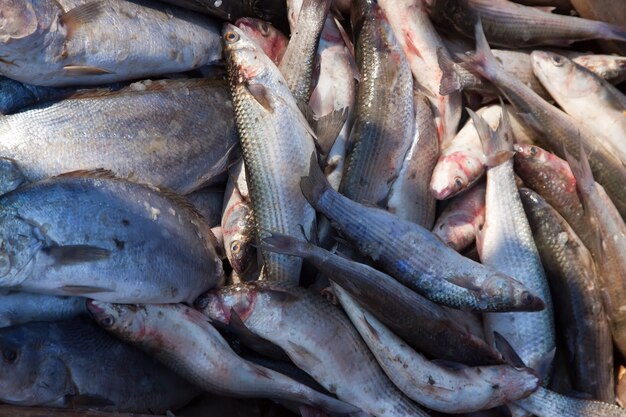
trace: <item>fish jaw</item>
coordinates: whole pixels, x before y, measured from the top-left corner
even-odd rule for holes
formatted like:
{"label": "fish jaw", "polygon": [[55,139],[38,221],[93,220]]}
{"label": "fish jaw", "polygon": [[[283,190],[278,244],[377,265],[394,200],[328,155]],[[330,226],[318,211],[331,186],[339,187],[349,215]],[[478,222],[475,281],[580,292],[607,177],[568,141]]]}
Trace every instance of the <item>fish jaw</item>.
{"label": "fish jaw", "polygon": [[442,156],[437,163],[433,172],[430,185],[430,189],[432,194],[436,199],[441,200],[449,198],[461,192],[466,189],[480,178],[485,170],[485,166],[481,159],[463,152],[456,152],[451,154]]}
{"label": "fish jaw", "polygon": [[195,303],[195,307],[211,319],[226,326],[230,324],[234,313],[243,323],[249,317],[255,308],[257,297],[257,292],[253,290],[248,286],[244,284],[222,289],[221,291],[207,293],[199,298]]}

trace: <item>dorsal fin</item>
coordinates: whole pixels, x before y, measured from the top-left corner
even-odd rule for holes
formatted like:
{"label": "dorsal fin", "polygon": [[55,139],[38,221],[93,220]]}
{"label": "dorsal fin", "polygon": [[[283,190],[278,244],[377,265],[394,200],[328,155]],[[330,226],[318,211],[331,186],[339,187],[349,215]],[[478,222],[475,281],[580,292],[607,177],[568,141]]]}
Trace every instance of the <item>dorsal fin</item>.
{"label": "dorsal fin", "polygon": [[64,173],[51,177],[53,178],[87,178],[110,179],[120,179],[113,171],[101,168],[89,170],[77,170]]}

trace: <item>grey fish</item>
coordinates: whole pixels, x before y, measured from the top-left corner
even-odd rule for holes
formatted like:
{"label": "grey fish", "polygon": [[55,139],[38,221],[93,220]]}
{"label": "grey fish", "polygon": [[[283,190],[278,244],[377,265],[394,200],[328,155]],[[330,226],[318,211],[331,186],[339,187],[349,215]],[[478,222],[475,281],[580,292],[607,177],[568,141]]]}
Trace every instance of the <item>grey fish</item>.
{"label": "grey fish", "polygon": [[482,263],[517,279],[541,297],[545,304],[545,309],[538,312],[528,312],[493,314],[484,314],[483,319],[487,341],[493,343],[495,331],[503,336],[512,346],[527,366],[539,372],[545,383],[547,379],[556,345],[552,300],[547,279],[517,189],[517,185],[514,176],[512,155],[513,145],[513,137],[507,111],[503,108],[500,124],[495,133],[483,118],[470,111],[470,115],[481,138],[490,167],[487,172],[487,182],[484,226],[477,233],[477,246]]}
{"label": "grey fish", "polygon": [[[128,1],[124,0],[95,1],[91,0],[4,0],[2,4],[3,13],[9,24],[3,25],[0,36],[3,54],[0,64],[0,73],[21,82],[45,86],[94,85],[187,71],[219,60],[222,53],[218,26],[216,22],[185,10],[145,0]],[[111,31],[112,26],[119,30]]]}
{"label": "grey fish", "polygon": [[546,102],[513,76],[502,70],[491,53],[479,21],[476,26],[477,52],[471,57],[466,58],[466,62],[482,76],[494,83],[503,94],[513,105],[524,122],[541,134],[544,142],[549,145],[559,156],[563,156],[564,148],[572,155],[577,155],[581,144],[586,154],[590,155],[589,160],[596,180],[603,185],[622,215],[626,215],[626,190],[623,185],[626,181],[626,156],[604,141],[597,137],[575,121],[572,117]]}
{"label": "grey fish", "polygon": [[[231,91],[235,107],[236,122],[240,136],[257,237],[262,237],[267,231],[300,236],[302,228],[311,235],[314,227],[315,212],[299,191],[299,178],[306,173],[311,155],[315,153],[315,144],[310,127],[297,105],[277,67],[263,52],[258,45],[248,38],[243,31],[227,23],[224,28],[225,53],[228,61]],[[263,279],[299,283],[302,259],[262,252],[263,260]]]}
{"label": "grey fish", "polygon": [[339,189],[341,193],[356,201],[378,204],[387,200],[391,182],[398,176],[404,157],[411,143],[415,115],[413,104],[413,78],[408,62],[382,10],[374,0],[357,0],[352,3],[351,18],[353,30],[356,36],[356,60],[361,76],[361,80],[358,87],[355,119],[348,142],[350,147],[347,152],[346,167]]}
{"label": "grey fish", "polygon": [[263,239],[263,247],[269,250],[302,257],[311,263],[320,271],[342,287],[397,334],[421,352],[433,357],[473,365],[498,364],[503,362],[500,354],[485,343],[480,336],[465,328],[447,310],[412,291],[389,276],[367,265],[355,262],[341,256],[333,254],[309,243],[289,237],[274,234]]}
{"label": "grey fish", "polygon": [[538,417],[561,417],[565,416],[588,417],[626,417],[626,409],[608,403],[597,401],[592,401],[568,397],[540,387],[536,392],[525,399],[517,401],[516,404]]}
{"label": "grey fish", "polygon": [[86,299],[79,297],[69,297],[34,294],[22,292],[15,292],[4,295],[0,295],[0,327],[9,327],[32,322],[45,321],[57,321],[70,319],[82,315],[87,314],[86,304]]}
{"label": "grey fish", "polygon": [[433,301],[450,307],[486,311],[532,311],[544,309],[541,299],[516,280],[506,275],[467,259],[450,248],[428,230],[414,223],[402,220],[383,210],[362,205],[334,191],[328,183],[313,158],[308,176],[302,178],[301,186],[304,194],[314,207],[331,220],[332,224],[364,254],[369,256],[386,272],[405,285]]}
{"label": "grey fish", "polygon": [[613,349],[610,329],[602,303],[602,297],[597,282],[596,269],[592,255],[567,223],[540,195],[526,188],[520,188],[520,195],[527,216],[533,230],[534,238],[551,286],[552,294],[555,298],[555,311],[566,340],[568,366],[571,370],[574,388],[579,392],[589,394],[594,399],[614,404],[615,398],[613,375]]}
{"label": "grey fish", "polygon": [[186,196],[196,209],[202,216],[208,225],[213,228],[220,225],[222,214],[222,209],[224,198],[224,190],[217,188],[202,188],[191,193]]}
{"label": "grey fish", "polygon": [[346,401],[377,417],[399,416],[429,416],[392,385],[346,316],[337,308],[321,296],[302,288],[259,281],[258,282],[225,287],[216,292],[203,295],[195,304],[212,320],[226,324],[234,320],[239,320],[253,333],[282,347],[296,365],[305,371],[329,391],[337,395],[339,399]]}
{"label": "grey fish", "polygon": [[474,26],[479,15],[483,22],[487,38],[493,45],[518,47],[542,45],[568,45],[573,42],[588,39],[601,39],[626,40],[626,29],[603,22],[550,13],[506,0],[427,0],[430,15],[437,24],[444,27],[452,27],[467,37],[472,38],[474,34]]}
{"label": "grey fish", "polygon": [[412,143],[405,157],[397,178],[393,183],[388,196],[387,210],[401,218],[418,224],[428,229],[432,228],[435,218],[436,200],[430,191],[430,181],[439,156],[439,142],[437,132],[428,98],[420,93],[415,93],[414,98],[415,117]]}
{"label": "grey fish", "polygon": [[4,358],[0,365],[0,399],[6,403],[26,406],[31,405],[70,408],[98,408],[118,411],[163,413],[167,410],[183,406],[200,393],[199,389],[188,383],[147,355],[109,335],[89,319],[80,318],[54,323],[33,323],[0,329],[0,349]]}
{"label": "grey fish", "polygon": [[191,205],[173,193],[111,177],[109,172],[84,173],[78,172],[32,184],[0,197],[0,216],[2,247],[0,253],[1,287],[17,287],[26,291],[59,295],[84,295],[101,300],[131,303],[140,302],[191,302],[201,293],[219,284],[223,278],[222,265],[214,250],[214,237],[201,217],[193,210]]}
{"label": "grey fish", "polygon": [[435,364],[416,351],[407,346],[404,342],[364,309],[341,287],[334,285],[334,290],[344,309],[385,372],[398,388],[410,398],[432,410],[455,414],[492,408],[527,396],[538,388],[540,379],[534,371],[526,368],[517,369],[509,365],[447,368]]}
{"label": "grey fish", "polygon": [[0,156],[13,159],[28,181],[36,181],[66,172],[78,170],[108,169],[123,177],[130,177],[134,180],[170,188],[182,194],[188,193],[209,184],[220,174],[226,170],[229,152],[237,145],[238,138],[233,119],[233,107],[229,97],[227,84],[223,81],[201,80],[162,80],[137,83],[116,92],[88,91],[49,105],[42,104],[12,115],[0,117]]}
{"label": "grey fish", "polygon": [[181,304],[157,305],[122,305],[90,301],[88,307],[97,322],[104,328],[118,337],[135,345],[150,354],[180,375],[204,390],[224,395],[255,398],[264,397],[318,406],[328,411],[342,414],[357,411],[356,407],[318,392],[286,376],[265,367],[248,362],[237,355],[214,327],[210,324],[205,316],[199,312]]}

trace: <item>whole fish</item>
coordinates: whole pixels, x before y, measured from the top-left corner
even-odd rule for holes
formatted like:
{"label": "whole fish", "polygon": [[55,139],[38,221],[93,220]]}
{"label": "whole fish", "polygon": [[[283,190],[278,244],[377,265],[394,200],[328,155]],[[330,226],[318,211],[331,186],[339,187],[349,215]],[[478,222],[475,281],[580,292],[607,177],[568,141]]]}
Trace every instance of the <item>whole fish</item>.
{"label": "whole fish", "polygon": [[246,185],[245,172],[242,160],[229,170],[230,175],[225,192],[221,223],[226,255],[234,271],[240,278],[247,279],[252,278],[258,275],[257,252],[254,246],[255,238],[253,215],[251,211],[249,195],[243,196],[242,193],[247,193]]}
{"label": "whole fish", "polygon": [[[3,55],[0,64],[0,73],[22,82],[45,86],[91,85],[143,78],[164,74],[187,71],[219,60],[222,53],[218,27],[216,22],[188,11],[143,0],[134,1],[118,0],[103,1],[83,0],[29,0],[25,1],[5,0],[2,5],[4,15],[11,23],[2,27],[0,33]],[[120,29],[111,32],[112,27]]]}
{"label": "whole fish", "polygon": [[621,214],[626,215],[626,189],[622,186],[626,181],[626,155],[621,155],[617,150],[598,138],[578,123],[570,116],[546,102],[513,76],[503,71],[496,61],[490,51],[479,21],[476,27],[477,51],[473,56],[467,58],[467,62],[482,76],[493,82],[513,105],[526,124],[542,135],[543,141],[547,144],[559,155],[563,155],[564,149],[574,155],[578,153],[581,144],[586,153],[590,155],[590,163],[597,181],[604,186]]}
{"label": "whole fish", "polygon": [[116,92],[86,92],[52,104],[41,104],[16,114],[0,117],[0,156],[13,159],[29,181],[36,181],[66,172],[78,170],[108,169],[123,177],[172,189],[184,195],[210,183],[226,170],[229,152],[239,143],[233,119],[233,107],[226,82],[207,80],[162,80],[137,83]]}
{"label": "whole fish", "polygon": [[545,309],[538,312],[487,314],[483,316],[486,339],[493,343],[495,331],[505,338],[520,356],[524,364],[537,371],[545,382],[548,376],[556,344],[552,302],[548,282],[517,189],[512,162],[513,138],[507,111],[503,111],[500,123],[495,133],[484,119],[470,111],[470,115],[481,138],[490,167],[487,172],[487,178],[485,212],[485,223],[477,234],[477,246],[482,263],[517,279],[541,297],[545,304]]}
{"label": "whole fish", "polygon": [[291,36],[283,57],[278,66],[285,79],[288,87],[297,103],[303,111],[308,108],[307,104],[312,90],[312,80],[315,64],[315,59],[322,30],[330,8],[331,0],[302,0],[296,11],[293,7],[293,2],[287,2],[291,32]]}
{"label": "whole fish", "polygon": [[279,235],[263,238],[263,247],[269,250],[302,257],[314,265],[317,269],[343,288],[397,334],[421,352],[433,357],[473,365],[497,364],[502,363],[502,359],[498,353],[481,340],[481,335],[472,334],[471,330],[467,329],[447,310],[410,290],[389,276],[371,267],[331,253],[307,242]]}
{"label": "whole fish", "polygon": [[269,23],[261,19],[247,18],[239,18],[235,23],[248,37],[256,42],[263,50],[270,59],[278,66],[284,55],[289,39],[281,32]]}
{"label": "whole fish", "polygon": [[202,292],[214,287],[222,281],[223,273],[221,262],[215,253],[214,240],[209,228],[191,206],[173,193],[111,177],[107,172],[84,173],[78,172],[32,184],[0,197],[0,216],[2,247],[0,253],[1,287],[16,287],[26,291],[59,295],[83,295],[106,301],[113,300],[124,303],[147,302],[191,302]]}
{"label": "whole fish", "polygon": [[291,401],[318,406],[330,412],[345,413],[357,411],[356,407],[322,394],[275,371],[246,361],[237,355],[219,333],[201,313],[181,304],[157,305],[124,305],[90,301],[87,305],[98,324],[118,337],[142,349],[186,379],[206,391],[231,396],[258,398],[262,397]]}
{"label": "whole fish", "polygon": [[246,328],[259,336],[276,344],[284,349],[295,364],[341,400],[346,401],[377,417],[398,416],[428,416],[398,390],[388,379],[363,341],[346,316],[337,308],[321,296],[300,287],[284,286],[261,281],[222,288],[217,292],[204,294],[195,304],[212,320],[226,324],[234,320],[242,321]]}
{"label": "whole fish", "polygon": [[453,198],[448,206],[446,206],[438,218],[432,230],[441,240],[456,251],[461,252],[472,244],[475,240],[477,230],[483,227],[485,219],[485,195],[486,187],[483,182],[472,187],[468,191]]}
{"label": "whole fish", "polygon": [[[466,190],[482,177],[486,169],[484,155],[480,139],[471,118],[451,141],[447,148],[443,148],[434,169],[430,183],[430,190],[437,199],[446,199]],[[502,108],[498,105],[481,108],[478,112],[493,128],[497,127]]]}
{"label": "whole fish", "polygon": [[201,392],[193,386],[142,352],[121,342],[101,329],[89,319],[79,318],[52,323],[32,323],[0,329],[0,348],[3,358],[0,368],[0,400],[5,403],[27,406],[34,405],[69,408],[98,408],[116,411],[164,413],[168,410],[182,407]]}
{"label": "whole fish", "polygon": [[525,399],[516,401],[516,404],[538,417],[561,417],[565,416],[588,417],[626,417],[626,409],[610,404],[604,402],[579,399],[565,396],[541,387],[537,391]]}
{"label": "whole fish", "polygon": [[387,210],[402,219],[414,222],[428,229],[432,227],[435,217],[436,201],[429,188],[430,180],[439,155],[439,143],[431,109],[427,97],[419,93],[415,93],[414,98],[415,117],[412,143],[405,157],[397,179],[392,184],[388,199]]}
{"label": "whole fish", "polygon": [[[311,156],[315,151],[315,146],[310,128],[278,69],[256,44],[234,25],[226,24],[224,28],[225,51],[228,62],[231,91],[235,107],[236,122],[240,136],[257,237],[261,237],[268,231],[297,236],[301,236],[302,227],[308,234],[312,233],[316,213],[303,196],[299,188],[299,178],[306,173]],[[263,260],[263,278],[280,281],[299,282],[302,259],[262,252]]]}
{"label": "whole fish", "polygon": [[626,295],[626,249],[626,224],[602,186],[595,182],[585,152],[581,150],[581,159],[577,160],[568,153],[567,158],[569,164],[576,179],[576,188],[583,204],[585,216],[589,224],[597,231],[598,235],[590,250],[594,255],[598,272],[598,282],[616,347],[622,354],[626,354],[626,309],[622,308],[622,301]]}
{"label": "whole fish", "polygon": [[591,72],[578,65],[568,58],[554,53],[543,51],[534,51],[531,55],[533,71],[537,77],[564,111],[595,135],[607,141],[626,156],[626,96],[614,87]]}
{"label": "whole fish", "polygon": [[67,297],[25,293],[26,292],[14,292],[4,295],[0,295],[0,327],[9,327],[32,322],[45,321],[58,321],[70,319],[88,313],[85,304],[86,300],[81,297]]}
{"label": "whole fish", "polygon": [[455,135],[462,111],[461,94],[453,93],[443,96],[439,92],[441,77],[441,69],[439,68],[437,54],[449,55],[446,48],[428,16],[424,0],[381,0],[379,3],[387,18],[406,56],[416,83],[422,88],[427,90],[433,109],[440,145],[444,148]]}
{"label": "whole fish", "polygon": [[611,333],[602,304],[602,297],[597,284],[596,268],[591,254],[564,219],[538,194],[526,188],[520,188],[520,196],[527,216],[533,230],[533,235],[550,283],[552,294],[555,298],[555,311],[566,340],[568,365],[573,375],[573,386],[579,392],[588,394],[594,399],[614,404],[615,398],[613,375],[613,351]]}
{"label": "whole fish", "polygon": [[334,290],[344,309],[387,375],[402,392],[420,404],[430,409],[453,414],[476,411],[492,408],[527,396],[539,387],[540,380],[534,371],[524,368],[519,369],[506,365],[447,368],[437,365],[406,345],[403,341],[358,304],[345,290],[335,284]]}
{"label": "whole fish", "polygon": [[572,42],[589,39],[608,39],[626,41],[626,30],[622,28],[607,23],[551,13],[505,0],[426,0],[428,5],[431,18],[438,24],[445,27],[452,27],[467,37],[474,37],[474,27],[479,15],[483,22],[486,36],[490,43],[501,46],[520,47],[542,45],[568,45]]}
{"label": "whole fish", "polygon": [[413,80],[408,62],[380,6],[373,0],[355,0],[352,5],[351,17],[352,27],[356,37],[356,60],[361,76],[357,94],[357,103],[354,123],[350,134],[346,165],[339,191],[349,198],[360,202],[367,201],[374,205],[386,202],[391,182],[397,177],[404,157],[410,145],[413,132],[414,109],[413,104]]}
{"label": "whole fish", "polygon": [[405,285],[435,302],[452,307],[484,311],[512,311],[517,310],[530,311],[541,310],[544,306],[542,300],[513,278],[465,258],[447,246],[428,230],[414,223],[402,220],[383,210],[359,204],[333,190],[326,181],[313,158],[312,158],[308,176],[301,179],[302,192],[315,208],[330,220],[334,226],[364,254],[370,256],[382,269]]}

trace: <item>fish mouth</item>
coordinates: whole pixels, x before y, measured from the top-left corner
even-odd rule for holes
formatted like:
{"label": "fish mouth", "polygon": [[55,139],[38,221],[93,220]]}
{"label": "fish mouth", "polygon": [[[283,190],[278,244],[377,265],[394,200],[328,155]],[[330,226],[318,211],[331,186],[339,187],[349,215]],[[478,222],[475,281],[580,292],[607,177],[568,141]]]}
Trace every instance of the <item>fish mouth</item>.
{"label": "fish mouth", "polygon": [[98,301],[96,301],[92,299],[88,299],[86,302],[86,306],[93,318],[97,318],[106,313],[105,309],[101,308],[103,307],[98,306]]}

